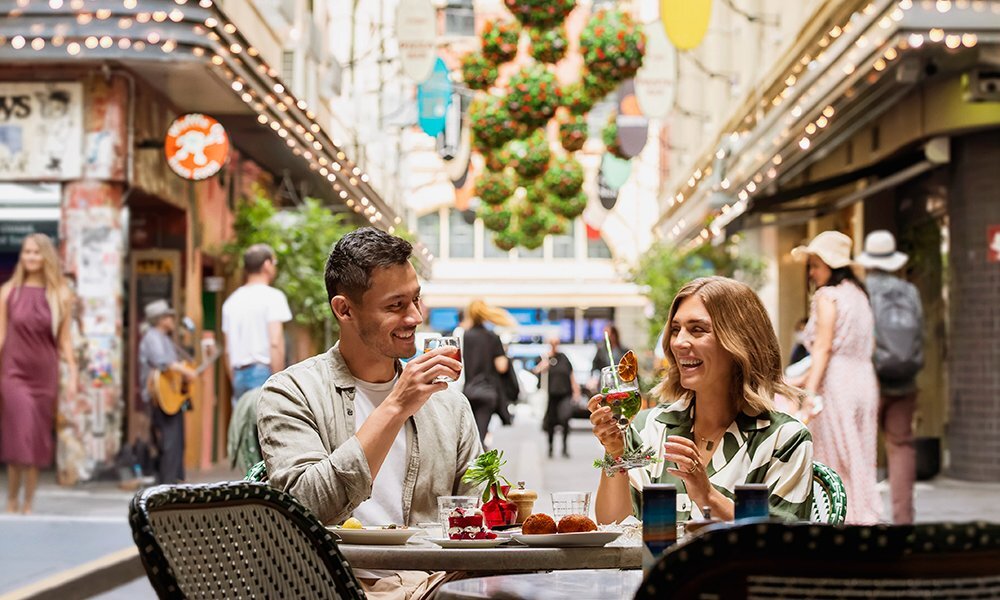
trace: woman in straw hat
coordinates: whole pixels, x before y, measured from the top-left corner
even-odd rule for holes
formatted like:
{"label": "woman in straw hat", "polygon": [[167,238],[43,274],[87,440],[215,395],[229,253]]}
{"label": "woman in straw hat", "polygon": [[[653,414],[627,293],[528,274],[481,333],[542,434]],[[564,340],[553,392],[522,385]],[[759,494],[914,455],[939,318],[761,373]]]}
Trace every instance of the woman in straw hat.
{"label": "woman in straw hat", "polygon": [[814,439],[815,459],[831,467],[841,475],[847,489],[847,521],[855,523],[873,523],[881,520],[882,502],[876,486],[878,386],[871,360],[874,344],[874,318],[866,291],[851,268],[851,238],[839,232],[827,231],[819,234],[806,246],[800,246],[791,251],[794,259],[808,262],[808,277],[815,290],[805,331],[805,343],[812,357],[811,367],[800,379],[790,382],[826,399],[824,408],[809,424]]}

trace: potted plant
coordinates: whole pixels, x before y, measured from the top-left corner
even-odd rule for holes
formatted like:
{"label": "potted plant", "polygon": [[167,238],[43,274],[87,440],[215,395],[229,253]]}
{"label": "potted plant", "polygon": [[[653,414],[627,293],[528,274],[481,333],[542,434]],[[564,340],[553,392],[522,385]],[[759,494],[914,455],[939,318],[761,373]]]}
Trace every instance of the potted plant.
{"label": "potted plant", "polygon": [[556,63],[565,57],[569,44],[564,27],[560,25],[549,29],[541,29],[533,28],[529,29],[529,38],[531,42],[530,51],[533,58],[540,62],[547,63]]}
{"label": "potted plant", "polygon": [[499,205],[506,201],[514,192],[515,188],[510,176],[501,172],[496,172],[486,171],[477,178],[475,185],[475,193],[485,204],[492,205]]}
{"label": "potted plant", "polygon": [[507,499],[506,495],[511,485],[509,481],[501,475],[500,470],[507,463],[503,458],[503,452],[493,449],[478,456],[468,467],[463,477],[463,482],[474,484],[484,484],[484,489],[482,495],[482,510],[486,524],[490,528],[501,526],[512,525],[516,522],[518,511],[517,505]]}
{"label": "potted plant", "polygon": [[570,198],[576,195],[582,188],[584,181],[584,174],[583,169],[579,162],[573,157],[556,157],[551,161],[548,169],[543,176],[543,181],[547,188],[557,195],[563,198]]}
{"label": "potted plant", "polygon": [[520,25],[515,21],[501,21],[487,21],[484,25],[481,38],[482,44],[482,53],[486,59],[497,65],[507,62],[513,59],[517,53],[520,30]]}
{"label": "potted plant", "polygon": [[480,52],[470,52],[462,58],[461,66],[464,82],[470,89],[479,90],[487,90],[496,82],[498,75],[498,71],[496,65],[491,62]]}
{"label": "potted plant", "polygon": [[581,149],[584,145],[587,139],[588,131],[588,127],[584,117],[580,115],[571,115],[561,120],[559,124],[559,136],[562,147],[569,152],[573,152]]}
{"label": "potted plant", "polygon": [[601,9],[591,17],[580,36],[580,48],[586,67],[590,73],[618,83],[634,75],[642,63],[645,46],[645,36],[641,28],[626,11]]}
{"label": "potted plant", "polygon": [[576,0],[504,0],[505,5],[514,16],[525,25],[540,27],[547,27],[559,23],[572,11],[576,4]]}
{"label": "potted plant", "polygon": [[481,98],[477,98],[469,107],[469,115],[474,146],[481,151],[493,150],[500,147],[505,143],[514,138],[518,131],[515,124],[501,99],[489,95]]}
{"label": "potted plant", "polygon": [[542,64],[536,63],[525,67],[511,77],[509,84],[509,90],[505,100],[505,104],[512,118],[530,127],[543,126],[553,115],[562,102],[562,91],[553,73]]}

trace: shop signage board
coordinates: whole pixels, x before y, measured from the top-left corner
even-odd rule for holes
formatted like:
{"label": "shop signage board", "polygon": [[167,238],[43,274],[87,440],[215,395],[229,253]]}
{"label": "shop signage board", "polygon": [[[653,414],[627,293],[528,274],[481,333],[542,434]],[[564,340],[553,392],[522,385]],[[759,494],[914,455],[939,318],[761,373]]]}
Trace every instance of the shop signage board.
{"label": "shop signage board", "polygon": [[396,31],[401,67],[405,76],[417,83],[425,81],[430,75],[435,65],[436,53],[436,12],[431,0],[408,0],[399,2],[395,13]]}
{"label": "shop signage board", "polygon": [[648,118],[642,114],[635,92],[634,80],[628,79],[619,86],[618,93],[618,111],[616,119],[617,129],[617,141],[622,153],[627,159],[637,156],[645,146],[648,135]]}
{"label": "shop signage board", "polygon": [[0,82],[0,181],[34,180],[39,181],[60,181],[77,179],[81,176],[83,152],[83,90],[81,82]]}
{"label": "shop signage board", "polygon": [[448,108],[451,102],[453,87],[450,80],[448,68],[439,56],[430,77],[418,86],[417,94],[418,112],[418,121],[421,128],[426,134],[435,137],[445,129]]}
{"label": "shop signage board", "polygon": [[35,233],[42,233],[52,238],[54,243],[58,244],[58,221],[52,220],[26,220],[22,221],[0,221],[0,253],[14,253],[19,252],[24,239],[27,235]]}
{"label": "shop signage board", "polygon": [[1000,263],[1000,225],[989,225],[987,232],[988,256],[988,262]]}
{"label": "shop signage board", "polygon": [[189,113],[176,118],[168,129],[164,148],[166,160],[171,169],[182,178],[197,181],[206,179],[218,173],[228,160],[230,148],[228,136],[222,125],[212,117],[197,113]]}
{"label": "shop signage board", "polygon": [[679,51],[689,50],[699,46],[708,30],[711,12],[711,0],[660,0],[660,19],[667,35]]}
{"label": "shop signage board", "polygon": [[676,51],[668,39],[662,26],[655,24],[646,28],[646,49],[642,66],[636,74],[634,81],[635,95],[643,114],[650,119],[661,119],[667,116],[674,104],[676,94],[678,65]]}

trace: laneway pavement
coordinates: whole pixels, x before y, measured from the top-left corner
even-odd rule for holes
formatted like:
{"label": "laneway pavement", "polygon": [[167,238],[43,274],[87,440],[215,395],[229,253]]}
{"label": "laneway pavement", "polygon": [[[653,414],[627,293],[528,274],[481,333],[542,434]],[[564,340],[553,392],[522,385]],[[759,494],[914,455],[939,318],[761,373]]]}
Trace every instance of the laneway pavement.
{"label": "laneway pavement", "polygon": [[[46,475],[39,489],[35,515],[27,517],[0,513],[0,596],[45,577],[132,545],[127,519],[127,507],[133,493],[120,490],[112,483],[88,484],[69,489],[56,486],[50,473]],[[540,410],[519,406],[515,424],[510,427],[496,427],[493,431],[492,446],[503,449],[508,462],[504,473],[511,482],[523,481],[540,494],[536,510],[546,512],[550,510],[549,494],[554,491],[596,490],[597,472],[590,463],[601,454],[599,445],[590,433],[587,421],[576,421],[569,442],[570,458],[561,458],[561,439],[556,440],[556,458],[547,459],[547,443],[539,425]],[[1000,484],[970,483],[938,477],[930,482],[918,482],[916,492],[916,508],[918,521],[965,521],[980,519],[1000,522]],[[156,597],[144,578],[100,596],[104,600],[136,600]],[[215,481],[240,478],[240,474],[222,469],[196,475],[198,481]],[[6,490],[6,483],[0,469],[0,480]],[[883,485],[883,494],[887,499],[888,489]]]}

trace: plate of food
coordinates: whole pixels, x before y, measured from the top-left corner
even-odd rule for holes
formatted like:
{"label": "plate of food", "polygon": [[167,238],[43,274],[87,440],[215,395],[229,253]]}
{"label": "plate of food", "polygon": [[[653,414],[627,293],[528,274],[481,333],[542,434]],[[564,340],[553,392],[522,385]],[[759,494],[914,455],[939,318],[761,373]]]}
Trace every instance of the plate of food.
{"label": "plate of food", "polygon": [[580,514],[564,516],[557,524],[551,516],[543,513],[537,513],[528,517],[522,525],[522,533],[512,535],[513,539],[520,543],[530,546],[547,547],[601,547],[615,540],[620,536],[622,532],[598,531],[595,523],[585,515]]}
{"label": "plate of food", "polygon": [[430,538],[429,541],[445,549],[477,549],[494,548],[510,541],[509,537],[497,537],[490,539],[462,539],[440,538]]}
{"label": "plate of food", "polygon": [[410,538],[423,530],[392,524],[381,526],[363,526],[357,519],[350,518],[342,525],[329,528],[331,531],[341,538],[341,542],[347,544],[380,545],[405,545]]}

